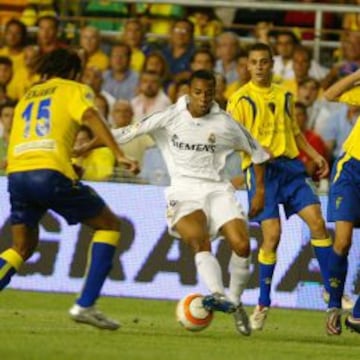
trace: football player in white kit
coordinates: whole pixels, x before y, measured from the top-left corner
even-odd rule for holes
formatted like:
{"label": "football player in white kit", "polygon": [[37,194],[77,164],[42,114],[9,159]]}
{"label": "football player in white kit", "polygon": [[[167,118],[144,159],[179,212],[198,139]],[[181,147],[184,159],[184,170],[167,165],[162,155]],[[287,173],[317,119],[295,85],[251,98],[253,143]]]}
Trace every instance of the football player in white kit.
{"label": "football player in white kit", "polygon": [[[254,216],[262,210],[264,203],[264,164],[270,157],[244,128],[223,111],[214,100],[215,78],[212,72],[201,70],[193,73],[189,81],[190,93],[180,99],[166,110],[155,113],[132,125],[112,131],[117,142],[121,144],[143,134],[151,135],[162,152],[172,182],[165,192],[167,203],[167,220],[170,234],[181,238],[195,252],[195,262],[198,273],[212,295],[204,296],[203,305],[210,310],[217,310],[234,314],[236,328],[242,335],[250,335],[251,332],[247,315],[242,306],[240,298],[250,276],[250,245],[246,215],[235,197],[235,190],[231,183],[222,176],[227,156],[234,151],[244,151],[250,154],[256,167],[257,185],[257,194],[252,201],[249,216]],[[219,234],[231,245],[232,253],[229,266],[230,274],[229,293],[226,297],[219,262],[211,252],[211,241]]]}

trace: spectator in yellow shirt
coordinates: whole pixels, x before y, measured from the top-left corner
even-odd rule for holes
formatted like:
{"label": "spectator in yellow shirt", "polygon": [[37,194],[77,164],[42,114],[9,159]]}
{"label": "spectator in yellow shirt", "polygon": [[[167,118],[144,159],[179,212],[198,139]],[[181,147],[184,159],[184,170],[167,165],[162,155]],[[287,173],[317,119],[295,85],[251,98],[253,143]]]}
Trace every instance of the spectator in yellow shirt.
{"label": "spectator in yellow shirt", "polygon": [[20,21],[16,19],[11,19],[6,23],[4,31],[4,46],[0,50],[0,56],[6,56],[10,58],[13,64],[15,70],[20,67],[25,65],[24,60],[24,48],[26,43],[27,37],[27,29],[25,25]]}
{"label": "spectator in yellow shirt", "polygon": [[109,57],[101,50],[100,45],[101,39],[99,30],[94,27],[90,26],[85,26],[87,27],[82,28],[80,34],[80,46],[85,50],[86,58],[86,67],[94,67],[99,69],[103,71],[109,67]]}
{"label": "spectator in yellow shirt", "polygon": [[[112,177],[116,160],[113,154],[109,148],[105,147],[95,149],[91,150],[83,154],[79,157],[73,160],[73,163],[81,173],[81,177],[83,180],[94,181],[107,181]],[[75,147],[80,147],[84,144],[90,142],[94,137],[91,129],[86,126],[82,125],[80,128],[75,141]]]}

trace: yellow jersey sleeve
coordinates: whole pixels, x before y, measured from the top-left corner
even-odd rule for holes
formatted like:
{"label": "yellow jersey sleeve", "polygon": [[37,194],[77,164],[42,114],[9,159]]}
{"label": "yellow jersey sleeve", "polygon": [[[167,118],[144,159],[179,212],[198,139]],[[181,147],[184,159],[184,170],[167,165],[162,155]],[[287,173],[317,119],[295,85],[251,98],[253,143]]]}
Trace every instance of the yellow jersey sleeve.
{"label": "yellow jersey sleeve", "polygon": [[343,93],[338,99],[338,101],[352,105],[360,105],[360,86],[357,86]]}
{"label": "yellow jersey sleeve", "polygon": [[[355,124],[351,132],[346,140],[343,145],[343,150],[352,157],[360,161],[360,119],[358,119]],[[360,86],[357,86],[343,93],[338,99],[338,101],[346,103],[350,105],[360,106]]]}

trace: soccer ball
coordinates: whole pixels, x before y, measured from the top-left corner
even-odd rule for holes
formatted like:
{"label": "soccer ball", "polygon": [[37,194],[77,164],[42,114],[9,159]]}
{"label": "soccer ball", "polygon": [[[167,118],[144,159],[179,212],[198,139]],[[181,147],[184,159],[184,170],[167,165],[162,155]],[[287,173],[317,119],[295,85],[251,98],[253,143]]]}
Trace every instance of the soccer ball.
{"label": "soccer ball", "polygon": [[192,331],[200,331],[204,329],[209,326],[213,318],[213,312],[207,310],[203,307],[202,302],[203,296],[200,294],[188,294],[177,303],[176,312],[176,318],[179,323],[187,330]]}

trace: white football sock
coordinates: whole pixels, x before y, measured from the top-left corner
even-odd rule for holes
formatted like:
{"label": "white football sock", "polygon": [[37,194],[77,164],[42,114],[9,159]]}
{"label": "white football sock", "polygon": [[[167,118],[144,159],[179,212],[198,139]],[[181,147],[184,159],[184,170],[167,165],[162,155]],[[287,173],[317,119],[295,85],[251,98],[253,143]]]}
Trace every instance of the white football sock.
{"label": "white football sock", "polygon": [[221,268],[217,259],[210,252],[206,251],[202,251],[195,255],[195,262],[197,269],[197,271],[201,279],[205,284],[211,293],[217,293],[224,294],[225,292],[222,279],[222,273]]}
{"label": "white football sock", "polygon": [[240,257],[235,253],[233,251],[230,261],[229,265],[230,275],[229,294],[229,298],[235,305],[239,305],[242,293],[246,287],[250,277],[250,265],[251,257]]}

